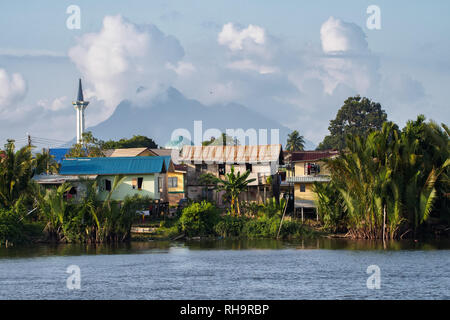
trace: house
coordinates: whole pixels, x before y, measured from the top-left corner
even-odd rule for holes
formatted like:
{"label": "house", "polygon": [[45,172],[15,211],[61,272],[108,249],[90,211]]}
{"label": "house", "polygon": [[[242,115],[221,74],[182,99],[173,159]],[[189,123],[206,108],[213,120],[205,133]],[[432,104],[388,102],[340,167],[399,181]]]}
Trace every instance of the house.
{"label": "house", "polygon": [[253,201],[262,202],[273,195],[277,196],[279,192],[279,183],[278,168],[283,162],[282,150],[281,145],[257,145],[251,146],[227,145],[225,146],[183,146],[177,161],[185,165],[187,173],[186,176],[187,184],[186,189],[188,198],[195,200],[199,200],[205,198],[210,199],[214,199],[219,205],[223,205],[221,194],[212,189],[212,187],[203,185],[199,177],[205,173],[209,173],[215,176],[223,179],[227,173],[231,172],[231,167],[234,166],[236,172],[245,173],[248,169],[250,173],[249,179],[256,179],[249,184],[248,191],[241,194],[240,201]]}
{"label": "house", "polygon": [[141,148],[124,148],[112,149],[104,150],[103,153],[106,157],[127,157],[146,156],[151,156],[156,155],[147,148],[143,147]]}
{"label": "house", "polygon": [[294,189],[294,207],[295,213],[299,214],[303,217],[304,213],[317,213],[316,202],[317,196],[313,189],[314,182],[330,182],[330,171],[323,159],[338,157],[338,151],[332,150],[326,150],[324,151],[307,151],[285,152],[285,162],[289,164],[289,169],[286,174],[286,180],[281,187]]}
{"label": "house", "polygon": [[[178,204],[181,199],[186,197],[185,188],[186,179],[185,179],[187,167],[184,165],[177,164],[179,165],[174,165],[174,170],[169,170],[168,175],[168,195],[169,203],[172,205]],[[148,150],[156,156],[172,156],[173,149],[165,149],[159,148],[161,149],[150,149]]]}
{"label": "house", "polygon": [[[181,165],[176,165],[169,169],[167,173],[168,186],[167,184],[168,192],[168,200],[171,205],[176,205],[180,199],[185,198],[185,178],[186,170],[185,166]],[[123,148],[121,149],[115,149],[105,150],[104,153],[106,157],[127,157],[150,156],[156,156],[171,157],[172,151],[171,149],[160,149],[138,148]]]}
{"label": "house", "polygon": [[99,199],[104,200],[112,189],[114,178],[118,175],[124,175],[125,179],[112,194],[111,199],[121,201],[127,196],[139,195],[166,202],[168,198],[167,191],[167,171],[174,170],[170,157],[150,156],[138,156],[134,157],[109,157],[87,158],[70,158],[62,160],[60,172],[60,176],[75,176],[80,178],[96,176],[99,187]]}

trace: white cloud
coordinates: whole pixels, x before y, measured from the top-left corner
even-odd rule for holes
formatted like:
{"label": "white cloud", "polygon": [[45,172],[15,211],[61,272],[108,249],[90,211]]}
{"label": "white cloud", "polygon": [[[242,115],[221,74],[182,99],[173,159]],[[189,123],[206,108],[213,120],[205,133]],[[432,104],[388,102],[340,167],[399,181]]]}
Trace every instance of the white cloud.
{"label": "white cloud", "polygon": [[167,69],[174,71],[174,72],[180,76],[183,76],[188,75],[195,71],[196,69],[194,65],[192,63],[188,62],[179,61],[176,65],[172,65],[174,64],[168,62],[166,65]]}
{"label": "white cloud", "polygon": [[6,108],[10,107],[24,98],[26,94],[27,88],[26,83],[22,75],[18,73],[14,73],[10,76],[4,69],[0,69],[0,111],[6,110]]}
{"label": "white cloud", "polygon": [[221,31],[218,35],[218,40],[219,44],[228,46],[232,51],[245,49],[244,48],[245,43],[250,44],[263,45],[266,40],[265,30],[259,26],[249,25],[247,28],[239,30],[232,23],[228,23],[223,26]]}
{"label": "white cloud", "polygon": [[259,65],[257,64],[253,61],[249,59],[242,59],[244,60],[240,60],[234,61],[228,64],[228,67],[232,69],[241,70],[246,70],[255,71],[261,74],[267,74],[274,73],[279,71],[277,67],[263,65]]}
{"label": "white cloud", "polygon": [[37,105],[47,110],[54,111],[58,111],[62,110],[66,108],[70,105],[66,96],[61,96],[63,97],[56,98],[52,101],[50,103],[48,99],[42,99],[37,102]]}
{"label": "white cloud", "polygon": [[325,53],[348,52],[356,52],[360,53],[368,50],[368,44],[366,40],[366,36],[362,29],[357,25],[353,23],[350,23],[331,17],[322,24],[320,31],[322,48]]}
{"label": "white cloud", "polygon": [[167,72],[166,64],[177,65],[184,54],[184,50],[174,37],[164,35],[155,25],[136,25],[119,16],[106,16],[103,21],[102,29],[97,33],[86,34],[79,38],[77,45],[69,49],[69,56],[83,75],[84,79],[90,86],[96,98],[104,101],[106,109],[101,111],[106,119],[113,112],[115,107],[124,99],[132,99],[136,97],[138,88],[146,88],[146,95],[155,95],[170,82],[173,75]]}

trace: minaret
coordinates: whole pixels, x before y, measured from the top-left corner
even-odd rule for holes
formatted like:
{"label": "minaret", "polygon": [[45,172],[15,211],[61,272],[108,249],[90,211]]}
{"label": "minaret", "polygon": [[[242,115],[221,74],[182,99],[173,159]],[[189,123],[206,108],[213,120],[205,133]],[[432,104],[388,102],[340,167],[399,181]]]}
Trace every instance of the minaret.
{"label": "minaret", "polygon": [[82,88],[81,79],[79,79],[79,86],[78,91],[77,100],[72,103],[77,113],[77,121],[76,125],[77,129],[76,128],[77,134],[77,143],[81,143],[82,141],[82,136],[84,132],[85,126],[84,115],[84,111],[88,105],[89,103],[88,101],[84,101]]}

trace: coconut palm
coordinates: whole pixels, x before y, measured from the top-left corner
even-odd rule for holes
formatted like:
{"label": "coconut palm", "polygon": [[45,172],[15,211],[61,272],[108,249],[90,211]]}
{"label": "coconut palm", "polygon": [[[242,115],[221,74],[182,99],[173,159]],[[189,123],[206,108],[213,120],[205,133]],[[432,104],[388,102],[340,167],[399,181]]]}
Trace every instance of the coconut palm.
{"label": "coconut palm", "polygon": [[286,146],[286,150],[289,151],[303,151],[305,142],[304,138],[302,135],[301,136],[297,130],[294,130],[293,132],[288,135]]}
{"label": "coconut palm", "polygon": [[22,198],[28,195],[27,193],[30,189],[32,173],[33,173],[33,168],[35,161],[32,157],[31,151],[31,147],[25,146],[16,151],[14,141],[9,139],[2,156],[0,158],[0,207],[8,207],[13,206],[16,201],[20,198]]}

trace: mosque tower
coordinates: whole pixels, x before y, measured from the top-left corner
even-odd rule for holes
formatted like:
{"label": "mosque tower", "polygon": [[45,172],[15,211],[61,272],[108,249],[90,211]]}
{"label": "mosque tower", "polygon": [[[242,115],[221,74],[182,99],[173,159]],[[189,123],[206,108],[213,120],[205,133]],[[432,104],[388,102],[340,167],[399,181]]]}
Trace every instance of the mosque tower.
{"label": "mosque tower", "polygon": [[85,122],[84,111],[88,105],[89,103],[88,101],[84,101],[81,79],[79,79],[79,85],[77,99],[76,101],[72,102],[73,105],[76,110],[77,114],[76,121],[77,143],[81,143],[82,141],[82,136],[84,132],[85,126]]}

